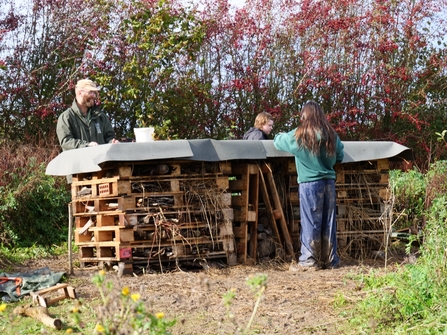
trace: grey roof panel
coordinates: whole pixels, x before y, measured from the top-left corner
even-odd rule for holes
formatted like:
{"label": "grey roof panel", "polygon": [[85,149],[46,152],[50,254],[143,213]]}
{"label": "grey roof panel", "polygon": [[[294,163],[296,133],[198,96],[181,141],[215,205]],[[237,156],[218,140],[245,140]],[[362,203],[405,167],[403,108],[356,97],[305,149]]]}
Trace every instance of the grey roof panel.
{"label": "grey roof panel", "polygon": [[354,162],[383,159],[387,158],[397,160],[413,160],[413,155],[412,150],[395,142],[389,141],[343,141],[344,147],[344,156],[343,163]]}
{"label": "grey roof panel", "polygon": [[137,142],[127,143],[107,144],[94,147],[81,148],[62,152],[49,163],[46,169],[46,174],[51,175],[58,175],[62,176],[66,175],[99,171],[101,170],[100,164],[113,161],[140,161],[160,159],[182,158],[194,156],[188,141],[186,140],[179,140],[175,141],[158,141],[135,143]]}
{"label": "grey roof panel", "polygon": [[[157,141],[139,143],[135,142],[129,143],[108,144],[95,147],[84,148],[66,151],[61,153],[48,164],[46,173],[50,175],[66,175],[101,171],[101,164],[108,162],[137,162],[164,159],[181,159],[212,162],[234,160],[253,160],[280,157],[293,157],[289,153],[277,150],[274,146],[272,140],[253,141],[237,140],[194,139],[193,140]],[[412,160],[412,150],[394,142],[370,142],[343,142],[345,146],[345,154],[344,163],[391,158]]]}
{"label": "grey roof panel", "polygon": [[262,141],[232,140],[220,140],[204,139],[202,140],[189,140],[190,145],[193,152],[194,156],[190,158],[191,160],[204,161],[221,161],[245,159],[251,160],[252,159],[266,159],[266,151]]}

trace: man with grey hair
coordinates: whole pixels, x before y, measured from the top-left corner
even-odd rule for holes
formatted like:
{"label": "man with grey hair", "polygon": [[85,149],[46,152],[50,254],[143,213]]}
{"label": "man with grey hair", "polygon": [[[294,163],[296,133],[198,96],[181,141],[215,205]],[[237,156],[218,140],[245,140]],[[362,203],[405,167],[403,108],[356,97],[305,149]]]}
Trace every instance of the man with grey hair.
{"label": "man with grey hair", "polygon": [[66,110],[59,116],[56,130],[60,145],[64,151],[72,149],[95,146],[108,143],[118,143],[119,141],[115,139],[115,133],[109,119],[100,109],[96,104],[99,89],[95,83],[88,79],[82,79],[77,82],[75,89],[75,98],[71,107]]}

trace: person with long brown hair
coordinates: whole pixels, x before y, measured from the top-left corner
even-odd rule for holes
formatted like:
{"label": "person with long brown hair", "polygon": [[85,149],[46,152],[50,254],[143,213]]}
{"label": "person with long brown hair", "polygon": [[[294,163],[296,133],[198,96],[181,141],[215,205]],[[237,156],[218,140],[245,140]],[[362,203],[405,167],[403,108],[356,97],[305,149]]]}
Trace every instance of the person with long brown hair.
{"label": "person with long brown hair", "polygon": [[300,125],[295,129],[287,133],[278,133],[274,139],[274,145],[279,150],[286,151],[294,155],[298,174],[300,209],[300,217],[301,227],[300,232],[301,246],[298,267],[292,263],[290,270],[317,268],[337,268],[340,264],[340,259],[337,253],[336,226],[336,199],[335,182],[336,176],[334,165],[342,161],[344,156],[344,146],[337,134],[328,121],[320,105],[314,101],[309,101],[304,104],[300,113]]}

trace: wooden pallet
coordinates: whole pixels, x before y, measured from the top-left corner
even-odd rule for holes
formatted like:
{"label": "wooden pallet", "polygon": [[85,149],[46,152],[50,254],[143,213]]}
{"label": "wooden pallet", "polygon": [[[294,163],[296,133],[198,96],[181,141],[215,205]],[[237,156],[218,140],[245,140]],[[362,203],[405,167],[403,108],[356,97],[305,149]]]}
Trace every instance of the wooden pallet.
{"label": "wooden pallet", "polygon": [[55,304],[55,303],[68,298],[77,299],[77,295],[74,288],[66,284],[58,284],[54,286],[34,292],[31,292],[30,295],[32,298],[33,304],[39,305],[45,307]]}
{"label": "wooden pallet", "polygon": [[259,192],[259,177],[257,165],[252,163],[235,163],[232,167],[232,180],[230,180],[229,188],[232,193],[231,201],[231,205],[234,211],[233,228],[234,235],[236,242],[236,246],[238,261],[243,264],[256,264],[257,240],[257,236]]}

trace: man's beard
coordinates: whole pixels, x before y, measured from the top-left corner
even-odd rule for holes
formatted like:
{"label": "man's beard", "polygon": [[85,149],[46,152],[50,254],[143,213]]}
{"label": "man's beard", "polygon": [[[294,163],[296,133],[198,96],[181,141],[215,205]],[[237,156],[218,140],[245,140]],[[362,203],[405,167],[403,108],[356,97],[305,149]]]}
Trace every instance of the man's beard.
{"label": "man's beard", "polygon": [[90,97],[84,100],[84,105],[90,108],[91,106],[92,108],[95,104],[95,98],[90,98]]}

